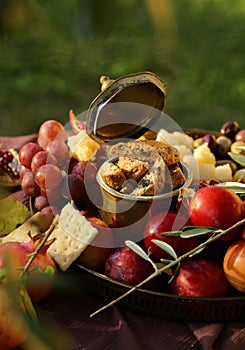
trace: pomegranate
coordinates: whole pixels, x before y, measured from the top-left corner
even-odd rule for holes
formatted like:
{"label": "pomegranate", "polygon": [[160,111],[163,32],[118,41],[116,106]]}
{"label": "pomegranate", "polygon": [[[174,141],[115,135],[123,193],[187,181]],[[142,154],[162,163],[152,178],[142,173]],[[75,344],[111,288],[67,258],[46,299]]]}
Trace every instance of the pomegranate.
{"label": "pomegranate", "polygon": [[[27,291],[32,301],[35,302],[42,300],[44,298],[51,292],[56,271],[56,266],[53,260],[47,253],[48,245],[47,243],[35,257],[30,266],[28,270],[26,285]],[[6,242],[0,245],[0,269],[8,268],[8,264],[16,269],[16,279],[19,276],[22,270],[21,270],[26,264],[30,258],[30,257],[36,250],[37,245],[39,244],[38,240],[35,241],[35,236],[34,238],[25,243],[17,242]],[[3,280],[7,283],[8,279],[7,277]]]}

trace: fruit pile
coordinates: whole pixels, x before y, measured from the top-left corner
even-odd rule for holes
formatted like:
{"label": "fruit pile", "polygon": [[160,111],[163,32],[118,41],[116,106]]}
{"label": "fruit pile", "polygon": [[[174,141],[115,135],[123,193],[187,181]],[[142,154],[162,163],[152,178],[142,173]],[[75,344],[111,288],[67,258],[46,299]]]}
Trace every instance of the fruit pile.
{"label": "fruit pile", "polygon": [[[83,125],[78,124],[72,115],[73,134],[75,125],[75,135],[67,132],[62,124],[55,120],[49,120],[43,123],[38,131],[37,142],[30,142],[21,147],[18,154],[19,162],[19,174],[13,171],[12,166],[13,156],[7,150],[0,153],[0,169],[7,171],[14,177],[20,176],[22,189],[29,198],[33,212],[32,223],[15,232],[9,233],[10,240],[4,237],[0,246],[0,267],[5,268],[5,251],[15,252],[14,266],[18,269],[29,263],[27,257],[35,253],[35,259],[30,268],[38,266],[38,271],[45,275],[48,269],[54,276],[58,263],[49,253],[48,249],[36,250],[37,246],[27,235],[27,227],[31,230],[38,228],[41,235],[50,225],[54,217],[58,220],[72,202],[73,208],[72,216],[79,221],[79,215],[85,218],[80,222],[79,231],[85,221],[89,231],[77,233],[78,229],[74,222],[64,221],[73,236],[78,238],[92,232],[90,241],[86,244],[82,244],[82,250],[75,255],[62,241],[61,248],[62,252],[69,251],[72,258],[65,256],[66,269],[73,263],[77,263],[87,268],[100,272],[113,279],[131,285],[136,285],[159,269],[182,256],[179,262],[146,284],[145,288],[161,291],[183,296],[206,297],[226,297],[245,293],[245,271],[244,267],[245,251],[245,204],[243,200],[244,190],[244,156],[245,130],[240,130],[236,122],[228,122],[223,125],[218,136],[208,135],[188,139],[196,150],[204,144],[214,156],[216,161],[223,161],[231,167],[233,182],[224,184],[212,177],[206,178],[181,192],[178,199],[167,213],[163,211],[151,217],[143,229],[141,239],[131,247],[128,243],[121,247],[114,247],[113,230],[99,217],[97,205],[100,200],[100,192],[96,179],[97,168],[105,161],[105,150],[89,138]],[[228,230],[222,237],[206,245],[205,243],[219,233]],[[55,233],[64,236],[64,228],[59,228]],[[160,131],[157,137],[163,137],[164,132]],[[37,300],[28,289],[33,301]],[[236,225],[235,229],[229,230],[232,225]],[[98,198],[94,200],[89,193]],[[45,293],[37,299],[47,296]],[[46,226],[41,228],[45,220]],[[179,152],[184,151],[179,146]],[[3,278],[0,282],[7,280]],[[42,216],[37,218],[37,214]]]}
{"label": "fruit pile", "polygon": [[67,133],[63,125],[59,122],[55,120],[48,120],[42,124],[38,132],[37,143],[30,142],[22,146],[19,152],[20,172],[20,176],[22,180],[21,185],[26,195],[33,199],[35,210],[57,214],[65,204],[72,200],[80,210],[94,210],[96,213],[96,208],[90,201],[86,194],[85,183],[85,175],[86,177],[86,186],[96,186],[95,178],[97,170],[95,164],[84,160],[80,161],[71,155]]}

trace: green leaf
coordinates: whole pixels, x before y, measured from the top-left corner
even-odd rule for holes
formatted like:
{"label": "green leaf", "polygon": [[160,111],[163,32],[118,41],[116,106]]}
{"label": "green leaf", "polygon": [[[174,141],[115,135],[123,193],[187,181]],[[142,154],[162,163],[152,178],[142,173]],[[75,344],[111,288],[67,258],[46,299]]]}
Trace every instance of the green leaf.
{"label": "green leaf", "polygon": [[197,250],[193,253],[188,256],[191,257],[192,257],[201,253],[205,248],[204,246],[203,248],[201,248]]}
{"label": "green leaf", "polygon": [[4,199],[0,200],[0,235],[5,235],[11,232],[19,225],[23,224],[31,215],[31,213],[25,205],[18,201],[13,199]]}
{"label": "green leaf", "polygon": [[128,240],[125,241],[126,246],[127,246],[131,249],[137,254],[147,261],[150,262],[155,271],[157,270],[157,268],[156,264],[152,261],[150,257],[139,245],[132,241]]}
{"label": "green leaf", "polygon": [[164,236],[179,237],[181,235],[182,231],[169,231],[167,232],[162,232],[161,235]]}
{"label": "green leaf", "polygon": [[173,260],[169,259],[161,258],[160,261],[161,262],[166,265],[170,264]]}
{"label": "green leaf", "polygon": [[196,226],[186,230],[184,227],[183,229],[180,236],[182,238],[190,238],[190,237],[202,235],[213,232],[216,229],[212,228],[206,227],[199,226],[201,227]]}
{"label": "green leaf", "polygon": [[30,317],[33,322],[38,322],[38,317],[35,309],[33,305],[30,297],[25,287],[22,287],[20,293],[22,300],[23,303],[28,316]]}
{"label": "green leaf", "polygon": [[245,166],[245,155],[241,154],[237,154],[232,152],[228,152],[228,154],[234,161],[243,166]]}
{"label": "green leaf", "polygon": [[169,280],[168,282],[169,284],[173,282],[177,277],[179,275],[180,269],[180,264],[179,262],[173,274]]}
{"label": "green leaf", "polygon": [[245,194],[245,184],[243,183],[233,181],[235,182],[230,181],[232,182],[226,182],[215,184],[215,186],[221,187],[229,189],[234,192],[238,194]]}
{"label": "green leaf", "polygon": [[46,266],[46,267],[44,271],[44,274],[51,277],[54,276],[56,271],[55,270],[51,265],[50,265]]}
{"label": "green leaf", "polygon": [[178,258],[176,253],[174,249],[168,244],[167,243],[160,240],[153,239],[152,242],[158,246],[162,249],[168,254],[175,259],[177,259]]}
{"label": "green leaf", "polygon": [[146,254],[146,253],[139,245],[132,241],[128,240],[125,241],[126,246],[127,246],[140,256],[144,259],[148,261],[151,261],[150,257]]}
{"label": "green leaf", "polygon": [[6,268],[1,268],[0,271],[0,283],[3,281],[6,276],[7,272]]}

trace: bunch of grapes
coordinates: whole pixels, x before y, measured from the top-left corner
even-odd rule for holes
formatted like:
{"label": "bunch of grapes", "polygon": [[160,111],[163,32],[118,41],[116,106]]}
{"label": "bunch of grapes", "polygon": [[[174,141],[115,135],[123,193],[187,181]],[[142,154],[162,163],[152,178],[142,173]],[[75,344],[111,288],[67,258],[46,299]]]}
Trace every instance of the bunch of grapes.
{"label": "bunch of grapes", "polygon": [[25,193],[30,197],[32,197],[35,209],[39,211],[52,211],[54,214],[59,213],[60,210],[67,202],[72,200],[79,209],[83,210],[91,205],[85,189],[85,180],[84,176],[85,170],[89,168],[89,172],[90,176],[85,177],[91,185],[95,180],[96,172],[96,168],[92,163],[84,162],[80,162],[72,157],[69,149],[67,145],[67,134],[63,125],[59,122],[55,120],[48,120],[42,124],[38,132],[37,143],[30,142],[22,146],[19,151],[20,171],[20,176],[22,180],[21,186]]}

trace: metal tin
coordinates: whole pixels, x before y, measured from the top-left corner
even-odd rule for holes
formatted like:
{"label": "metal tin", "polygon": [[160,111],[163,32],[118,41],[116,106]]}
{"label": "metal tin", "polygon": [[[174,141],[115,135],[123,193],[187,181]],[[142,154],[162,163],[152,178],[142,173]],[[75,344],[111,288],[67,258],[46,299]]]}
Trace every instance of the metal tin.
{"label": "metal tin", "polygon": [[[168,211],[172,204],[179,194],[180,188],[173,190],[173,191],[151,196],[135,196],[128,194],[123,194],[105,184],[101,175],[103,172],[103,168],[106,167],[107,163],[115,161],[115,157],[105,162],[98,171],[97,176],[97,180],[102,192],[102,205],[99,211],[101,218],[111,227],[121,227],[130,226],[135,232],[150,219],[148,217],[154,215],[161,211]],[[180,187],[189,187],[192,181],[192,174],[186,165],[180,164],[185,175],[186,179],[185,183]]]}
{"label": "metal tin", "polygon": [[[92,102],[88,110],[86,122],[86,130],[89,136],[101,145],[106,143],[115,142],[125,139],[135,139],[143,135],[146,131],[150,131],[152,126],[158,121],[162,114],[166,103],[167,88],[165,83],[156,74],[149,72],[144,72],[129,75],[113,80],[103,77],[101,92]],[[180,189],[159,195],[153,196],[132,196],[120,193],[114,190],[105,184],[101,176],[102,165],[97,174],[97,181],[100,187],[102,194],[102,203],[99,209],[100,216],[110,227],[119,228],[130,227],[130,234],[134,231],[135,233],[142,232],[142,228],[153,213],[157,211],[168,211],[174,198],[178,195]],[[189,186],[192,180],[192,175],[185,165],[182,165],[186,178],[185,187]]]}
{"label": "metal tin", "polygon": [[115,80],[108,79],[110,83],[104,88],[102,84],[102,91],[92,102],[89,107],[86,120],[86,130],[89,136],[100,144],[117,139],[124,138],[136,138],[144,134],[156,121],[164,109],[166,102],[167,89],[165,83],[156,74],[149,72],[145,72],[127,75]]}

